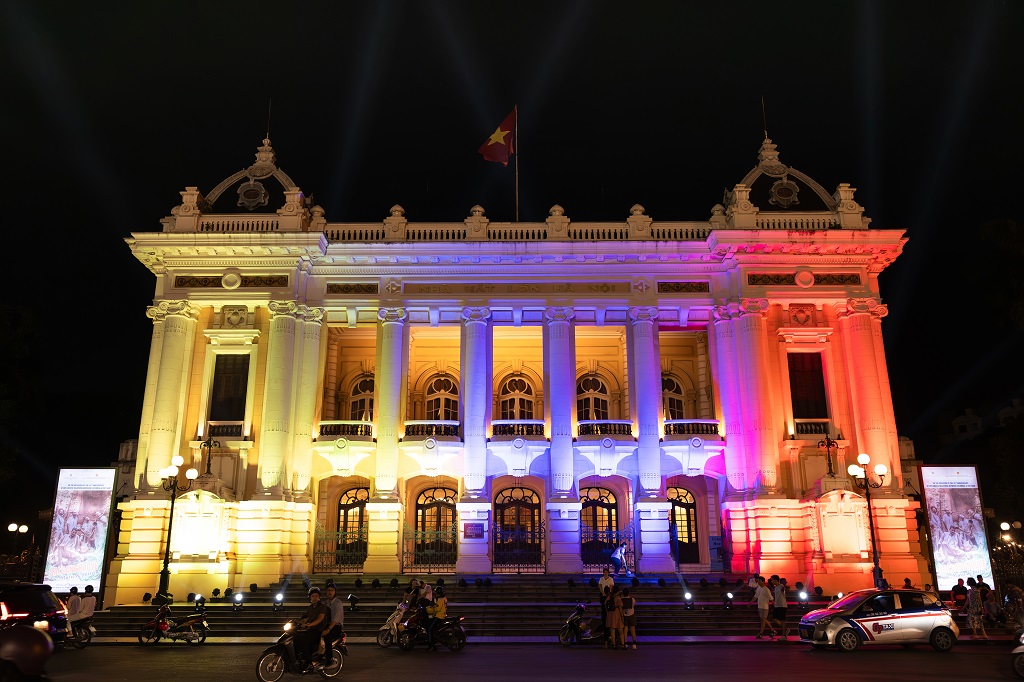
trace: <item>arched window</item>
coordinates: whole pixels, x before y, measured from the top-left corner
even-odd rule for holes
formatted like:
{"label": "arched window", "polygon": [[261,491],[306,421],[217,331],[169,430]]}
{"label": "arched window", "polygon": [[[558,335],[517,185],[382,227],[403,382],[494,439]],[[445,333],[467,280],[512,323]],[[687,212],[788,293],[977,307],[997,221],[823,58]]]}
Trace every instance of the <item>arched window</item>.
{"label": "arched window", "polygon": [[338,532],[343,533],[359,530],[366,522],[366,504],[369,498],[369,489],[361,487],[347,490],[340,496],[338,508]]}
{"label": "arched window", "polygon": [[502,385],[499,392],[500,400],[500,412],[502,420],[528,420],[534,418],[534,389],[523,377],[509,377]]}
{"label": "arched window", "polygon": [[595,375],[588,375],[579,380],[577,386],[577,420],[609,420],[609,410],[608,389],[605,383]]}
{"label": "arched window", "polygon": [[667,420],[677,420],[685,418],[684,399],[685,392],[679,382],[674,378],[668,375],[663,375],[662,382],[664,418]]}
{"label": "arched window", "polygon": [[504,489],[496,493],[494,507],[495,518],[494,529],[492,536],[493,548],[492,567],[497,572],[542,572],[545,558],[544,545],[544,529],[541,519],[541,509],[539,496],[532,490],[518,486]]}
{"label": "arched window", "polygon": [[373,420],[373,411],[374,407],[373,400],[375,386],[373,377],[362,377],[354,383],[351,393],[349,415],[349,419],[353,421],[360,421],[369,422]]}
{"label": "arched window", "polygon": [[458,398],[459,392],[458,383],[449,376],[439,376],[430,381],[426,389],[425,414],[425,419],[431,421],[457,421],[459,408]]}
{"label": "arched window", "polygon": [[417,499],[415,511],[416,517],[416,531],[450,531],[456,522],[456,504],[458,496],[457,491],[443,487],[425,489]]}
{"label": "arched window", "polygon": [[597,531],[613,531],[618,530],[617,517],[617,505],[614,493],[606,488],[594,487],[580,489],[580,498],[582,502],[582,509],[581,524]]}
{"label": "arched window", "polygon": [[672,517],[673,543],[675,547],[676,561],[680,564],[699,563],[700,559],[697,528],[696,504],[693,494],[684,488],[678,487],[668,487],[667,492],[667,498],[672,504]]}

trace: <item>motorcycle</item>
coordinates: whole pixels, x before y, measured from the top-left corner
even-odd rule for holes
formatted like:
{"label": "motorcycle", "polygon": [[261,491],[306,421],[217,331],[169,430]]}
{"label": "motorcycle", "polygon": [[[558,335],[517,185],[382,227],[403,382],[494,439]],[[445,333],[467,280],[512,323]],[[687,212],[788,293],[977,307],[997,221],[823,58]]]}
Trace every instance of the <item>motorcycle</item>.
{"label": "motorcycle", "polygon": [[396,641],[398,637],[398,628],[408,607],[407,601],[403,600],[397,606],[395,610],[387,620],[385,624],[378,630],[377,637],[377,644],[385,649]]}
{"label": "motorcycle", "polygon": [[68,627],[67,635],[64,642],[78,649],[83,649],[89,644],[96,631],[92,624],[93,618],[90,617],[71,622]]}
{"label": "motorcycle", "polygon": [[1018,677],[1024,678],[1024,632],[1017,630],[1016,637],[1017,645],[1012,651],[1012,668]]}
{"label": "motorcycle", "polygon": [[[459,652],[464,648],[467,640],[465,630],[462,624],[464,616],[446,617],[434,626],[434,634],[433,638],[436,644],[444,646],[453,652]],[[416,613],[404,622],[400,624],[397,642],[399,647],[403,651],[410,651],[419,642],[426,644],[428,639],[425,624],[421,623],[419,613]]]}
{"label": "motorcycle", "polygon": [[138,637],[139,643],[147,645],[156,644],[162,638],[174,641],[182,640],[191,645],[198,645],[205,642],[210,628],[206,619],[205,611],[200,607],[196,612],[186,616],[174,618],[171,613],[169,603],[163,603],[155,616],[141,627]]}
{"label": "motorcycle", "polygon": [[593,618],[585,622],[583,618],[586,608],[585,602],[578,602],[573,612],[560,629],[558,636],[559,641],[564,647],[573,644],[601,643],[605,641],[605,629],[599,618]]}
{"label": "motorcycle", "polygon": [[276,644],[266,649],[261,653],[256,666],[257,678],[262,682],[276,682],[282,678],[285,673],[300,675],[317,673],[324,678],[333,678],[339,674],[343,666],[343,657],[348,655],[347,636],[343,633],[341,639],[334,643],[331,664],[326,666],[315,661],[321,660],[325,650],[323,641],[321,639],[319,651],[314,656],[314,667],[306,668],[297,658],[294,644],[295,634],[299,631],[298,620],[290,620],[284,626],[284,631]]}

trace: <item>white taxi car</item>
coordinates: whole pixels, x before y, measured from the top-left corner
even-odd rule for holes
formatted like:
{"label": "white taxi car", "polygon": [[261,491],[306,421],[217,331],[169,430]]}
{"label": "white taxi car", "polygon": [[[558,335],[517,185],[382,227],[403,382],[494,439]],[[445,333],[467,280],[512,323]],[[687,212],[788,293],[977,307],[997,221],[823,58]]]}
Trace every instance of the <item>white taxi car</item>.
{"label": "white taxi car", "polygon": [[826,608],[809,612],[801,619],[798,629],[801,640],[810,643],[817,648],[834,645],[842,651],[851,652],[863,644],[929,644],[939,652],[950,651],[959,636],[959,630],[946,606],[931,593],[911,589],[887,590],[865,589],[853,592],[832,603]]}

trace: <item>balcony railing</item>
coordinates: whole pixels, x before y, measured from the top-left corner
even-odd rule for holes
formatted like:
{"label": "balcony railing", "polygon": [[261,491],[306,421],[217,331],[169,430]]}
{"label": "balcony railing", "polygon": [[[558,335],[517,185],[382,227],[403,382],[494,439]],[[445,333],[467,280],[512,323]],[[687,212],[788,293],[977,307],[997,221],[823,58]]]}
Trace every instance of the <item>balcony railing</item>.
{"label": "balcony railing", "polygon": [[241,438],[243,434],[243,421],[209,421],[207,424],[207,434],[215,438]]}
{"label": "balcony railing", "polygon": [[460,438],[460,422],[456,421],[431,420],[405,421],[405,439],[419,437],[428,437],[433,436]]}
{"label": "balcony railing", "polygon": [[665,420],[665,436],[675,435],[688,436],[706,436],[719,435],[719,422],[716,420],[702,420],[685,419],[681,420]]}
{"label": "balcony railing", "polygon": [[545,437],[545,424],[544,420],[492,420],[492,437],[508,436]]}
{"label": "balcony railing", "polygon": [[355,421],[336,420],[332,421],[321,421],[319,424],[319,435],[317,440],[332,440],[341,437],[372,437],[372,423],[368,422],[355,420]]}
{"label": "balcony railing", "polygon": [[632,437],[632,421],[626,420],[582,420],[578,422],[580,436],[627,436]]}
{"label": "balcony railing", "polygon": [[795,434],[798,436],[823,436],[829,434],[831,427],[830,419],[794,419]]}

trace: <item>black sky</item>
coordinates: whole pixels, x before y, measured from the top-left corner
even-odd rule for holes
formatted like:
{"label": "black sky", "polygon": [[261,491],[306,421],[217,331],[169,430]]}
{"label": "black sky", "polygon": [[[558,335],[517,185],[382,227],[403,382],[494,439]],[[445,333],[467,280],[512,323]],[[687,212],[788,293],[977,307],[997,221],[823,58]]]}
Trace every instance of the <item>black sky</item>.
{"label": "black sky", "polygon": [[516,104],[520,113],[521,220],[543,220],[555,202],[574,220],[623,220],[637,201],[657,220],[700,220],[753,165],[763,133],[761,98],[765,100],[768,130],[786,162],[831,188],[850,181],[875,227],[908,229],[909,247],[881,279],[890,314],[883,324],[899,431],[915,439],[921,456],[939,457],[936,431],[957,411],[1024,395],[1020,337],[987,302],[1000,274],[990,268],[977,229],[990,220],[1022,218],[1019,197],[1022,180],[1021,4],[988,2],[826,3],[421,2],[245,3],[67,3],[0,0],[0,123],[7,189],[2,215],[8,303],[29,314],[36,337],[27,359],[4,359],[5,380],[19,370],[29,378],[24,418],[4,438],[22,453],[19,475],[0,499],[4,515],[31,516],[23,509],[48,506],[59,465],[103,465],[116,458],[119,441],[137,436],[151,324],[144,315],[154,282],[122,242],[131,231],[156,231],[187,184],[208,192],[225,177],[249,164],[266,129],[268,99],[273,101],[270,131],[280,166],[327,211],[328,221],[379,221],[399,202],[410,220],[461,221],[478,202],[493,220],[511,220],[513,208],[508,169],[481,161],[475,149]]}

